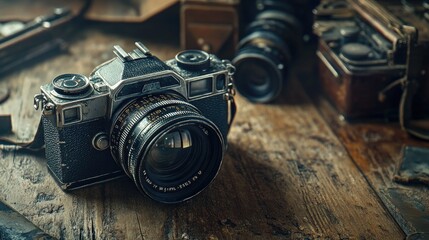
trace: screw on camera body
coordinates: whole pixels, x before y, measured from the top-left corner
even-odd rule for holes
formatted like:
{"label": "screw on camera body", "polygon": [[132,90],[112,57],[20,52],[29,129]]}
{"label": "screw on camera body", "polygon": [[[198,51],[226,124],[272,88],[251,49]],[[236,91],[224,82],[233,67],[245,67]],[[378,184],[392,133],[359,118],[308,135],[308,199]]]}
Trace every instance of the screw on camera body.
{"label": "screw on camera body", "polygon": [[287,73],[294,58],[298,56],[297,52],[305,37],[311,34],[312,18],[312,10],[318,3],[318,1],[296,1],[268,0],[258,0],[251,3],[251,9],[247,11],[252,13],[251,21],[247,27],[244,36],[239,43],[239,48],[233,61],[236,68],[235,83],[238,92],[251,101],[256,102],[264,103],[272,101],[279,95],[286,79]]}

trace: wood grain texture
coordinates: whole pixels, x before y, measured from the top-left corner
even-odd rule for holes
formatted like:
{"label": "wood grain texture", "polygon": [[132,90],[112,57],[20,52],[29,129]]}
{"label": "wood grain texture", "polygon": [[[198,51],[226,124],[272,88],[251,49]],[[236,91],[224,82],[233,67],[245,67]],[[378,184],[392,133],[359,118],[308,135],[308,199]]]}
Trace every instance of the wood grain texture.
{"label": "wood grain texture", "polygon": [[[48,173],[43,155],[31,154],[11,148],[0,149],[0,200],[6,202],[46,232],[61,239],[404,239],[404,234],[394,221],[335,135],[296,81],[291,80],[277,105],[253,105],[237,95],[239,111],[229,137],[229,147],[220,172],[213,184],[197,197],[185,203],[176,205],[165,205],[154,202],[139,193],[130,180],[126,178],[67,193],[62,192]],[[22,140],[30,139],[35,130],[40,114],[32,109],[32,96],[39,92],[39,86],[61,73],[71,72],[87,74],[98,64],[112,57],[111,48],[115,43],[130,49],[136,38],[143,41],[161,60],[173,57],[178,50],[178,39],[173,31],[164,36],[153,37],[154,29],[134,26],[126,31],[117,25],[100,29],[98,25],[84,28],[75,36],[68,54],[60,55],[2,78],[0,87],[10,87],[12,91],[10,99],[0,106],[0,113],[12,113],[16,137]]]}
{"label": "wood grain texture", "polygon": [[[301,69],[298,73],[299,78],[309,93],[315,105],[334,133],[343,144],[352,160],[363,174],[391,214],[406,234],[408,236],[429,231],[429,188],[421,184],[401,184],[393,181],[395,173],[399,167],[402,159],[402,148],[405,146],[413,146],[429,148],[429,142],[418,139],[409,135],[402,130],[398,122],[392,121],[385,121],[382,119],[362,119],[352,122],[348,122],[343,119],[329,102],[322,96],[317,78],[312,71]],[[307,69],[314,69],[314,61],[307,61]],[[427,129],[428,121],[423,119],[419,123]]]}
{"label": "wood grain texture", "polygon": [[397,221],[403,229],[407,235],[429,231],[429,188],[418,184],[411,184],[405,185],[393,181],[394,175],[398,168],[401,162],[403,146],[414,146],[429,147],[429,143],[411,137],[401,130],[398,123],[362,123],[348,124],[339,120],[331,106],[325,100],[319,100],[321,108],[323,114],[326,118],[337,122],[333,125],[333,131],[337,134],[352,158]]}

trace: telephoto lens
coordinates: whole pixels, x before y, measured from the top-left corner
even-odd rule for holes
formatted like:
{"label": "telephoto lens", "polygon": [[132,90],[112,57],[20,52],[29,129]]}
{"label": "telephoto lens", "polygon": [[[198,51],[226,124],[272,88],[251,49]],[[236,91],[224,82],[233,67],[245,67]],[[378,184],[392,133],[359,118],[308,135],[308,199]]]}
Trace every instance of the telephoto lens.
{"label": "telephoto lens", "polygon": [[278,96],[282,89],[290,63],[297,54],[297,50],[303,39],[304,34],[311,32],[312,18],[312,9],[318,4],[317,1],[302,1],[264,0],[258,0],[252,4],[255,9],[249,9],[248,12],[253,12],[254,16],[245,31],[244,36],[239,43],[237,52],[233,62],[236,68],[235,79],[235,86],[239,93],[251,101],[258,103],[266,103],[272,101]]}

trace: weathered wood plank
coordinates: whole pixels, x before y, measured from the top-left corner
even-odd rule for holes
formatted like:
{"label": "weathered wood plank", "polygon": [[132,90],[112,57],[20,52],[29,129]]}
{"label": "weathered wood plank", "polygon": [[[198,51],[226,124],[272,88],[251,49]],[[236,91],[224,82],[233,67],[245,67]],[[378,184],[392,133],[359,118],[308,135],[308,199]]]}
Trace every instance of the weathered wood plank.
{"label": "weathered wood plank", "polygon": [[[199,196],[183,204],[169,206],[153,202],[138,192],[131,181],[126,178],[69,193],[62,192],[47,172],[43,155],[33,155],[13,149],[0,150],[0,200],[6,202],[46,232],[61,239],[314,239],[404,239],[403,233],[392,219],[345,150],[296,81],[292,81],[278,104],[268,105],[253,105],[238,96],[239,112],[230,134],[230,145],[221,170],[215,182]],[[60,73],[73,72],[87,74],[98,64],[112,57],[111,46],[119,44],[129,49],[136,38],[145,42],[152,52],[164,59],[171,58],[178,50],[178,42],[173,32],[161,39],[149,36],[154,34],[143,27],[134,26],[127,31],[114,31],[114,27],[101,30],[95,27],[88,27],[77,34],[68,54],[58,56],[7,76],[0,81],[1,86],[9,86],[12,90],[10,99],[0,106],[0,112],[10,112],[14,114],[14,129],[19,139],[28,139],[35,131],[39,113],[32,109],[32,96],[39,91],[38,87]],[[128,33],[146,30],[146,34]]]}
{"label": "weathered wood plank", "polygon": [[[335,125],[334,132],[336,132],[351,156],[380,197],[391,213],[401,226],[407,235],[419,232],[425,232],[429,231],[429,221],[426,216],[429,216],[429,189],[422,185],[415,184],[407,185],[399,184],[393,181],[393,177],[401,161],[401,153],[402,147],[406,145],[415,146],[429,147],[428,143],[411,137],[401,130],[399,124],[395,123],[369,123],[350,124],[340,123]],[[325,105],[322,111],[327,118],[334,119],[339,119],[326,112],[334,110],[329,106]]]}
{"label": "weathered wood plank", "polygon": [[[240,153],[232,156],[240,162],[244,162],[241,170],[251,179],[249,183],[252,188],[256,188],[255,193],[266,196],[257,196],[258,204],[263,204],[264,208],[259,214],[266,217],[268,223],[280,228],[282,233],[290,231],[291,237],[310,237],[357,238],[376,239],[386,235],[401,237],[394,223],[388,226],[384,226],[383,221],[390,221],[388,214],[375,212],[380,204],[359,173],[340,144],[332,134],[327,126],[303,95],[300,88],[293,82],[288,86],[291,91],[286,91],[286,97],[281,101],[281,105],[266,106],[241,104],[242,118],[238,118],[236,124],[244,126],[250,139],[243,138],[241,134],[232,135],[234,145],[245,146],[240,148]],[[355,218],[367,214],[373,217],[360,221]],[[294,214],[286,219],[282,217],[286,212]],[[249,210],[257,207],[252,205]],[[234,136],[239,137],[236,141]]]}
{"label": "weathered wood plank", "polygon": [[[321,114],[331,128],[334,133],[343,144],[348,153],[375,191],[389,211],[407,235],[429,231],[429,188],[422,185],[414,184],[407,185],[399,184],[393,181],[394,175],[398,168],[401,161],[402,151],[403,146],[407,145],[412,146],[429,147],[429,142],[412,137],[402,130],[397,122],[384,122],[379,119],[368,120],[362,120],[349,123],[343,120],[334,108],[321,94],[317,76],[310,74],[318,72],[301,70],[299,74],[300,78],[304,84]],[[307,61],[308,69],[312,69],[314,61]]]}

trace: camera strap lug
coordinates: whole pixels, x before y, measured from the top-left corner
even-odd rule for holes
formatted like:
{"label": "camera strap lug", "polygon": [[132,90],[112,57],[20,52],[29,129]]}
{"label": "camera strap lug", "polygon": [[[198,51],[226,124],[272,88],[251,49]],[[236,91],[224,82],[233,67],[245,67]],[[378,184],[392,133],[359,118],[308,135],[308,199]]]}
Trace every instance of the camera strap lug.
{"label": "camera strap lug", "polygon": [[222,60],[222,63],[225,64],[228,71],[228,75],[231,76],[233,76],[236,70],[235,66],[231,64],[232,63],[228,60]]}
{"label": "camera strap lug", "polygon": [[228,73],[230,80],[230,81],[227,86],[227,93],[225,93],[225,100],[228,101],[228,105],[230,110],[228,119],[230,120],[228,122],[229,128],[232,124],[236,114],[237,108],[236,104],[234,100],[234,95],[235,97],[236,93],[233,83],[233,76],[235,72],[235,67],[228,61],[223,59],[223,63],[227,65]]}
{"label": "camera strap lug", "polygon": [[43,109],[47,101],[47,99],[45,95],[43,94],[38,94],[34,96],[33,107],[34,105],[35,110]]}

